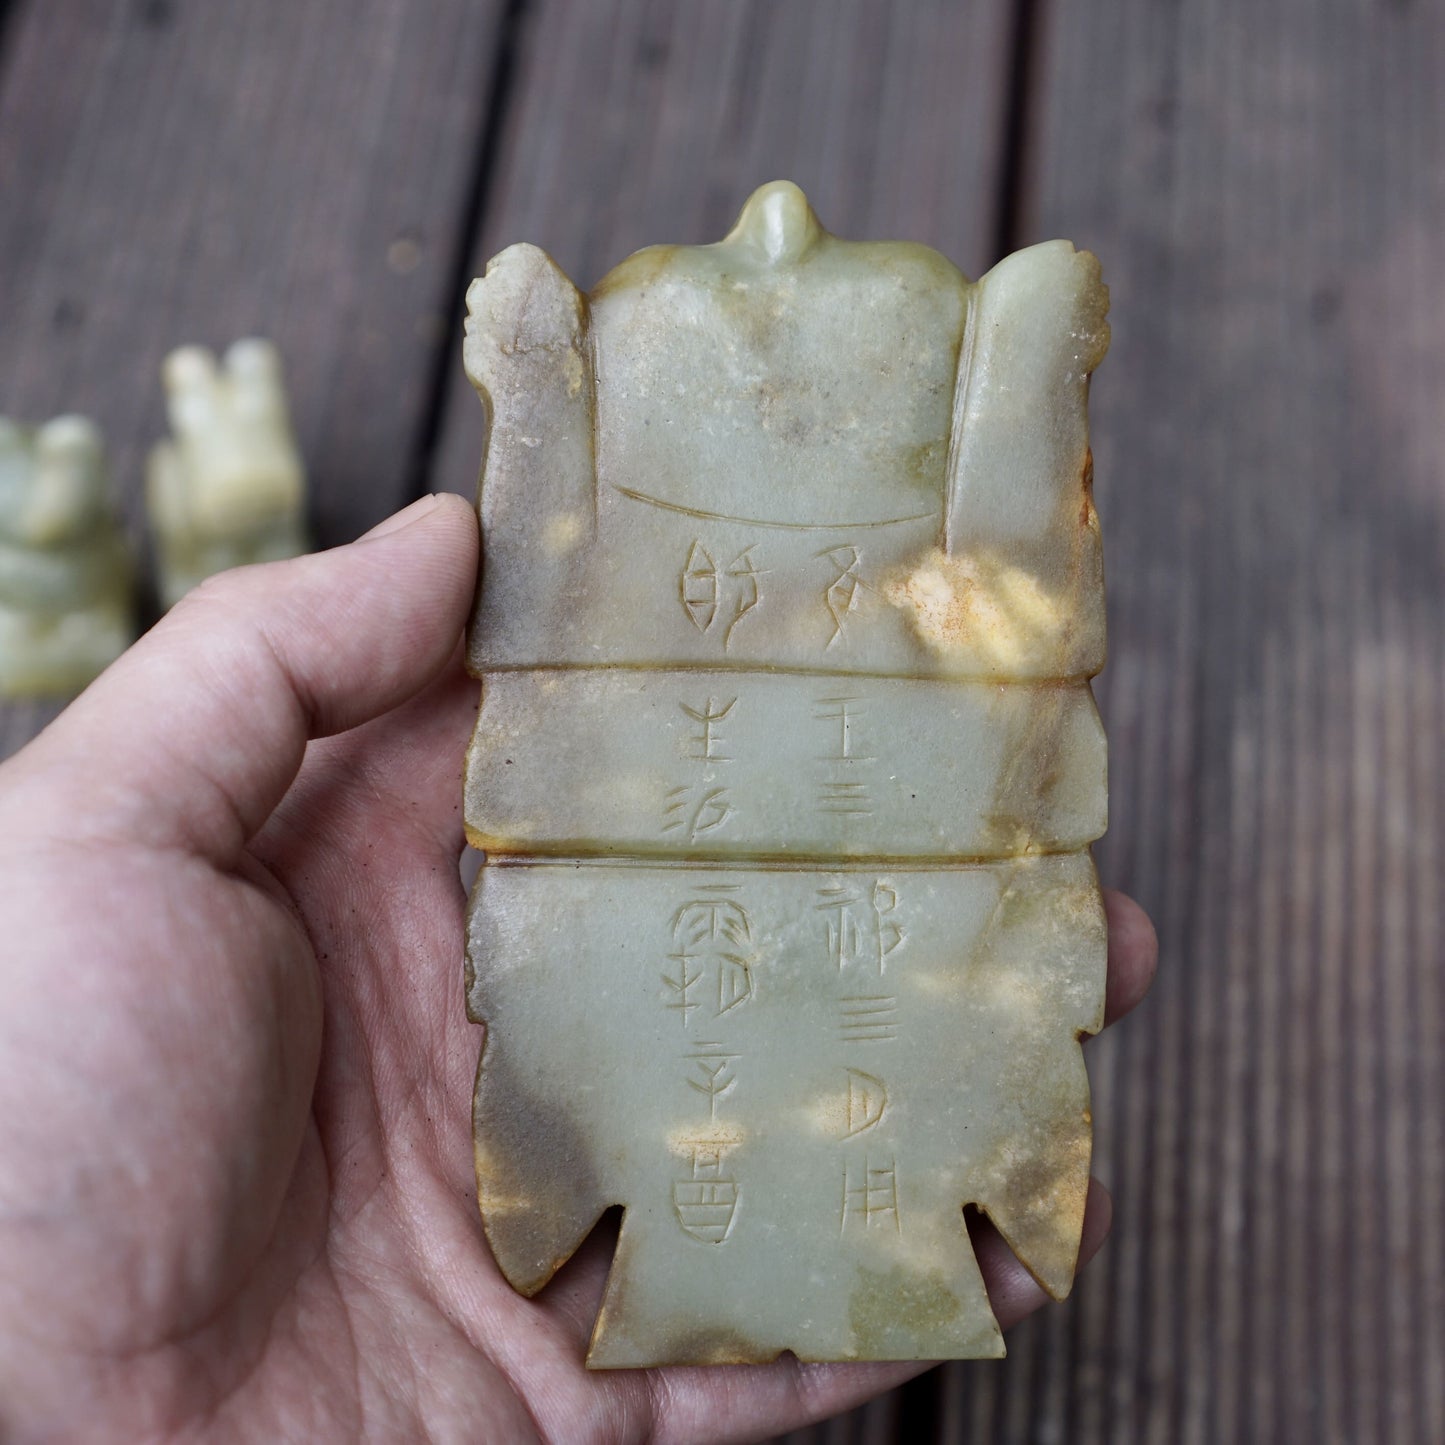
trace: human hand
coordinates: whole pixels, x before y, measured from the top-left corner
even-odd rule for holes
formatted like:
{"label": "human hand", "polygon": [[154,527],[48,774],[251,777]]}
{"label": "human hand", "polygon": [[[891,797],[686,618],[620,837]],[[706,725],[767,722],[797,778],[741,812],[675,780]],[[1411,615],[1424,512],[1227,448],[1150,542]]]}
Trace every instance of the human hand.
{"label": "human hand", "polygon": [[[488,1254],[475,1204],[469,1099],[482,1035],[463,1015],[460,769],[477,702],[457,647],[476,575],[476,521],[458,498],[425,498],[354,545],[205,582],[0,773],[0,1397],[0,1436],[545,1439],[567,1441],[750,1439],[827,1416],[899,1382],[922,1365],[774,1365],[587,1373],[581,1364],[611,1252],[600,1231],[534,1300],[513,1293]],[[1154,970],[1154,933],[1137,906],[1111,894],[1108,1014],[1115,1019],[1140,999]],[[975,1239],[1000,1322],[1012,1324],[1045,1296],[987,1227]],[[1096,1186],[1085,1218],[1084,1259],[1107,1231],[1108,1199]]]}

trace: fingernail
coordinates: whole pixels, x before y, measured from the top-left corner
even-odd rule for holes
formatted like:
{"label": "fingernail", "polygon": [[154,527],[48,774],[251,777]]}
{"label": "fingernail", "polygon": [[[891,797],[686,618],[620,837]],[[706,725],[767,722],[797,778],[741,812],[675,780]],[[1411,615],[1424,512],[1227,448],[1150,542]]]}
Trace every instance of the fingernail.
{"label": "fingernail", "polygon": [[415,501],[370,529],[359,540],[372,540],[404,529],[412,525],[434,510],[437,504],[437,498],[433,495],[427,495]]}

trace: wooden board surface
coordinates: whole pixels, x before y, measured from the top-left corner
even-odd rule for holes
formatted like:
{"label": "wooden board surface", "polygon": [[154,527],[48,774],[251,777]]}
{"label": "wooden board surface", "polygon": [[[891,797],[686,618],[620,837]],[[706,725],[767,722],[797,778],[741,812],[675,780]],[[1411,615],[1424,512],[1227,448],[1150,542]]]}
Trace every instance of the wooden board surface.
{"label": "wooden board surface", "polygon": [[[455,272],[483,142],[502,0],[446,0],[417,7],[404,0],[249,0],[244,4],[21,0],[5,25],[0,81],[0,412],[34,421],[71,409],[93,416],[105,432],[119,508],[134,539],[143,536],[140,493],[144,455],[165,428],[158,370],[167,350],[191,341],[222,347],[246,333],[271,336],[283,350],[298,437],[309,468],[315,536],[325,546],[351,538],[395,508],[416,487],[415,458],[440,349],[453,350]],[[14,749],[56,710],[42,704],[0,709],[0,757]]]}
{"label": "wooden board surface", "polygon": [[1100,853],[1102,871],[1150,906],[1164,943],[1160,983],[1142,1015],[1094,1049],[1101,1173],[1116,1191],[1116,1234],[1067,1311],[1050,1313],[1010,1336],[1011,1357],[999,1371],[949,1370],[969,1439],[1140,1442],[1445,1441],[1445,1013],[1441,843],[1445,564],[1445,303],[1439,238],[1445,231],[1445,18],[1438,6],[1349,3],[1055,3],[1040,13],[1021,241],[1064,232],[1099,251],[1113,290],[1114,346],[1093,391],[1098,487],[1110,584],[1111,662],[1100,691],[1110,735],[1112,831]]}
{"label": "wooden board surface", "polygon": [[[1068,1303],[1011,1332],[1006,1363],[949,1366],[863,1412],[791,1438],[801,1441],[1311,1442],[1445,1440],[1445,925],[1441,905],[1445,699],[1445,255],[1445,18],[1437,6],[1357,0],[1107,0],[1076,7],[1059,0],[586,0],[247,4],[21,0],[0,34],[0,411],[90,410],[106,427],[131,528],[143,451],[162,426],[156,367],[170,345],[263,330],[283,342],[323,540],[347,537],[424,485],[471,492],[482,442],[481,411],[458,364],[461,282],[508,241],[543,243],[583,286],[638,244],[717,238],[755,182],[790,175],[840,233],[926,240],[977,274],[999,245],[1064,234],[1100,253],[1114,294],[1114,346],[1094,389],[1098,489],[1110,577],[1112,660],[1099,689],[1111,735],[1113,823],[1100,866],[1151,907],[1164,939],[1162,979],[1143,1013],[1093,1048],[1100,1172],[1116,1193],[1116,1234]],[[0,754],[46,716],[34,708],[0,712]]]}

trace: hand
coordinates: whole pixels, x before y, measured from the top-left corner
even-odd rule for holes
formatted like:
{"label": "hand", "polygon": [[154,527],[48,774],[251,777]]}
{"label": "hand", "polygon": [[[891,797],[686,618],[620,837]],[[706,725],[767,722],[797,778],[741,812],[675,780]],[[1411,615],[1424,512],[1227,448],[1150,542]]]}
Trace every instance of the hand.
{"label": "hand", "polygon": [[[460,768],[477,701],[457,648],[476,573],[476,523],[460,500],[426,498],[350,547],[214,578],[193,593],[0,774],[0,1436],[517,1439],[602,1440],[755,1438],[842,1410],[923,1367],[799,1364],[587,1374],[581,1365],[611,1246],[596,1235],[536,1300],[518,1297],[500,1276],[485,1246],[474,1199],[469,1105],[481,1033],[463,1017]],[[1111,895],[1109,1013],[1116,1018],[1141,998],[1154,966],[1154,934],[1137,906]],[[1005,1325],[1036,1307],[1043,1296],[995,1234],[977,1240],[994,1303]],[[1083,1231],[1086,1259],[1107,1231],[1108,1198],[1096,1187]]]}

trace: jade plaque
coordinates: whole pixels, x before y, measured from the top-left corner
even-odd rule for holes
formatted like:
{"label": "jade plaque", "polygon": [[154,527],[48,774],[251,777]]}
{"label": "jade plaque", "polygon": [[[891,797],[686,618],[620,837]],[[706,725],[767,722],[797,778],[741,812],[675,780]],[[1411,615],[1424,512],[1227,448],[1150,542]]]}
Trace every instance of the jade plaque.
{"label": "jade plaque", "polygon": [[1088,682],[1104,662],[1104,595],[1085,413],[1089,376],[1107,349],[1106,296],[1094,257],[1056,241],[1009,256],[975,284],[928,247],[843,241],[826,233],[794,185],[760,188],[721,243],[643,249],[585,295],[535,246],[508,248],[471,287],[464,360],[491,422],[479,498],[485,556],[467,650],[483,699],[467,758],[464,807],[469,839],[487,854],[468,907],[467,997],[471,1018],[487,1025],[474,1100],[477,1183],[486,1233],[502,1271],[525,1294],[542,1288],[611,1205],[623,1206],[620,1237],[587,1360],[593,1368],[770,1360],[786,1348],[804,1360],[929,1359],[1003,1354],[962,1211],[978,1206],[1051,1295],[1068,1293],[1077,1259],[1092,1140],[1081,1037],[1102,1025],[1107,937],[1089,846],[1106,828],[1106,745]]}

